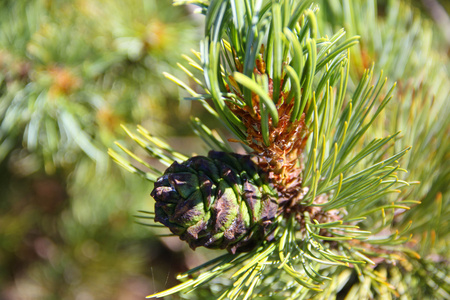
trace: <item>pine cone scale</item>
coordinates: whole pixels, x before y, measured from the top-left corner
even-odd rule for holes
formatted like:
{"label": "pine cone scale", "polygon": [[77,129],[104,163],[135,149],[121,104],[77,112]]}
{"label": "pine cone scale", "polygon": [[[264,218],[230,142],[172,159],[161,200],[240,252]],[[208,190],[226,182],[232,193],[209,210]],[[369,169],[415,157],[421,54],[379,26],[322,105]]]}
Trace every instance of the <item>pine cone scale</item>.
{"label": "pine cone scale", "polygon": [[211,210],[216,214],[216,221],[214,225],[214,230],[217,232],[222,231],[226,231],[227,228],[230,227],[233,221],[236,217],[238,212],[238,206],[235,201],[236,199],[234,191],[223,181],[219,185],[219,194]]}
{"label": "pine cone scale", "polygon": [[215,199],[215,186],[212,180],[207,176],[203,174],[200,174],[199,177],[201,183],[200,186],[200,190],[202,194],[204,202],[205,209],[209,210]]}
{"label": "pine cone scale", "polygon": [[178,173],[169,175],[168,179],[169,179],[170,184],[175,187],[177,191],[181,196],[182,198],[186,198],[188,197],[193,193],[198,190],[199,186],[199,183],[195,174],[190,173],[186,173],[182,172],[184,173]]}
{"label": "pine cone scale", "polygon": [[205,214],[204,210],[204,206],[201,195],[201,193],[198,189],[197,191],[191,194],[185,201],[179,202],[175,209],[173,214],[170,218],[170,221],[176,223],[180,225],[191,226],[195,224],[203,218]]}

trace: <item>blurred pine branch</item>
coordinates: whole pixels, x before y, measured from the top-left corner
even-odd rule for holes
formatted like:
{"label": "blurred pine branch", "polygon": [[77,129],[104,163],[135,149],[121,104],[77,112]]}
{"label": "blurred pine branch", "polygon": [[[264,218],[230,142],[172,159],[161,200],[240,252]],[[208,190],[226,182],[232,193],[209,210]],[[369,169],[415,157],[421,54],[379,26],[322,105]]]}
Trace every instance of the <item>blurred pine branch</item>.
{"label": "blurred pine branch", "polygon": [[173,8],[170,0],[92,1],[78,0],[74,1],[21,0],[0,2],[0,281],[0,299],[112,299],[139,299],[151,291],[148,282],[163,286],[166,280],[153,277],[161,269],[165,272],[171,260],[177,261],[181,269],[186,262],[182,253],[168,253],[167,247],[142,228],[133,223],[135,211],[145,206],[146,198],[151,188],[145,182],[134,179],[116,168],[111,168],[105,149],[116,139],[123,135],[119,124],[141,123],[151,127],[162,134],[177,132],[169,122],[172,116],[183,118],[191,108],[184,103],[178,104],[179,92],[163,79],[162,72],[174,69],[181,50],[188,51],[197,36],[197,31],[185,8]]}
{"label": "blurred pine branch", "polygon": [[[0,108],[0,140],[2,144],[0,158],[4,159],[17,143],[23,143],[28,151],[37,155],[50,174],[55,167],[73,164],[82,153],[95,161],[100,169],[105,169],[107,162],[103,148],[111,143],[121,123],[140,122],[156,127],[165,122],[166,99],[176,100],[178,94],[170,89],[162,78],[161,73],[175,64],[179,48],[188,47],[195,35],[194,29],[185,26],[187,19],[180,10],[168,10],[169,2],[135,0],[125,3],[118,1],[79,1],[75,3],[38,1],[16,1],[3,4],[0,28],[0,43],[2,74],[2,100]],[[151,111],[161,111],[157,114],[145,113]]]}

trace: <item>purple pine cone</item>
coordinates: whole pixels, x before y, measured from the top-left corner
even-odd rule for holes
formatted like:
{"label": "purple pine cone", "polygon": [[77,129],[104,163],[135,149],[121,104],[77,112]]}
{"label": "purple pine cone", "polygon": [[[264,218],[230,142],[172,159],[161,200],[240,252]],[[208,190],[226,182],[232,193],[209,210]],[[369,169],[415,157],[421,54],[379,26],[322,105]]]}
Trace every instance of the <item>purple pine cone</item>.
{"label": "purple pine cone", "polygon": [[157,181],[151,194],[155,201],[155,221],[162,223],[183,240],[187,241],[192,249],[201,246],[213,249],[226,249],[232,253],[249,251],[266,239],[273,227],[273,221],[278,210],[277,193],[269,184],[266,174],[260,171],[249,155],[241,155],[230,153],[211,151],[207,157],[199,156],[191,158],[181,164],[174,162]]}

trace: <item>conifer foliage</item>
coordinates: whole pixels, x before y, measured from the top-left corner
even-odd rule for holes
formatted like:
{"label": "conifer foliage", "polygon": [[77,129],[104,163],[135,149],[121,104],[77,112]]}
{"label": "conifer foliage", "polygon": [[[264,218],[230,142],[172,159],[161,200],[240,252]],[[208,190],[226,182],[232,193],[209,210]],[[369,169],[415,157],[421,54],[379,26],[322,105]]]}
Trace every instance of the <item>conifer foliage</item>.
{"label": "conifer foliage", "polygon": [[[199,101],[234,137],[227,139],[223,138],[197,118],[192,119],[191,126],[213,151],[208,158],[200,156],[191,158],[176,151],[141,127],[128,134],[154,158],[169,168],[163,173],[123,146],[118,146],[143,166],[135,166],[115,150],[110,150],[110,155],[123,167],[156,183],[152,195],[156,201],[155,211],[140,217],[162,223],[193,247],[226,248],[230,251],[178,276],[183,283],[148,297],[163,297],[176,293],[200,290],[203,286],[219,299],[248,299],[262,297],[286,299],[310,298],[325,299],[340,296],[367,298],[383,298],[408,293],[403,290],[414,275],[403,276],[406,270],[427,263],[405,244],[411,241],[411,221],[396,222],[404,212],[420,203],[416,200],[399,196],[417,182],[404,180],[401,160],[410,149],[409,145],[399,144],[400,131],[376,130],[386,107],[396,96],[395,87],[372,67],[351,78],[351,48],[358,44],[359,36],[349,36],[343,28],[329,36],[321,34],[318,6],[307,1],[279,0],[223,0],[199,1],[175,1],[176,4],[194,3],[205,16],[205,33],[198,52],[194,50],[179,67],[198,85],[194,87],[169,74],[164,75],[189,93],[189,100]],[[264,209],[268,193],[276,204],[276,213],[264,219],[255,211],[255,197]],[[243,248],[228,246],[248,242],[252,236],[259,236],[259,242]],[[240,143],[247,153],[233,153],[232,143]],[[448,295],[448,283],[443,283],[439,295]],[[245,215],[254,218],[255,226],[245,222]],[[246,168],[242,157],[251,162],[252,172]],[[431,285],[447,279],[439,275]],[[216,230],[225,226],[234,230]]]}

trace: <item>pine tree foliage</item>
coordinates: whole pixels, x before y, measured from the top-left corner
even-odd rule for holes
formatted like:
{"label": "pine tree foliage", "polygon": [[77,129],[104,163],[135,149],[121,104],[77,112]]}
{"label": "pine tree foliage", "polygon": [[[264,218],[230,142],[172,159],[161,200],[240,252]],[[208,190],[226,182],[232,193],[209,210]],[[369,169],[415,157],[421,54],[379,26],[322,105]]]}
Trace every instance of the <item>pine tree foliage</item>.
{"label": "pine tree foliage", "polygon": [[323,27],[336,28],[344,24],[347,30],[361,35],[362,40],[358,47],[351,48],[355,63],[351,73],[353,78],[357,78],[365,65],[370,65],[374,59],[377,63],[376,67],[383,69],[390,79],[399,82],[394,96],[399,100],[388,106],[383,115],[371,130],[375,133],[388,132],[392,130],[403,130],[397,145],[413,144],[413,149],[406,157],[407,170],[411,171],[403,176],[420,180],[420,184],[402,194],[401,197],[421,200],[420,206],[396,217],[395,224],[405,224],[413,219],[411,230],[414,234],[415,245],[410,245],[419,251],[423,258],[417,260],[413,257],[397,270],[388,267],[390,274],[396,273],[402,279],[393,282],[408,282],[400,293],[411,298],[449,298],[448,274],[450,273],[448,259],[449,224],[445,217],[449,215],[448,206],[450,199],[448,192],[449,168],[446,157],[450,147],[447,136],[450,127],[448,102],[450,96],[449,67],[446,46],[440,37],[440,33],[435,26],[410,7],[406,2],[390,1],[381,9],[386,13],[380,17],[377,11],[381,4],[375,1],[363,3],[356,1],[344,1],[339,5],[331,1],[324,1],[322,8]]}
{"label": "pine tree foliage", "polygon": [[[177,96],[163,84],[148,85],[147,81],[162,82],[161,73],[171,65],[175,65],[175,50],[177,45],[189,44],[189,26],[180,31],[182,17],[180,10],[167,10],[168,5],[155,1],[129,0],[126,4],[120,1],[79,1],[75,4],[64,1],[35,1],[7,1],[1,4],[0,39],[1,96],[0,115],[0,162],[22,143],[39,166],[44,165],[48,173],[54,172],[56,167],[65,167],[86,156],[96,162],[99,170],[105,170],[108,161],[103,148],[111,143],[121,123],[144,122],[157,126],[164,122],[164,113],[152,117],[142,114],[144,110],[139,108],[164,110],[165,103],[162,99]],[[139,105],[131,106],[127,103],[138,100]]]}
{"label": "pine tree foliage", "polygon": [[[245,253],[225,254],[178,276],[182,284],[149,297],[163,297],[174,293],[197,290],[206,284],[219,299],[247,299],[261,297],[287,299],[308,298],[327,299],[336,297],[385,299],[397,296],[414,297],[409,288],[442,297],[448,296],[448,278],[433,262],[423,259],[410,248],[412,222],[405,212],[420,202],[411,196],[422,198],[423,192],[410,192],[409,185],[418,183],[404,181],[406,171],[400,167],[399,161],[409,150],[408,142],[425,146],[428,137],[445,135],[445,121],[432,118],[433,114],[442,113],[441,102],[425,111],[416,94],[402,85],[399,93],[382,75],[377,76],[373,66],[364,71],[359,71],[367,62],[367,57],[353,50],[360,39],[341,30],[326,36],[319,25],[329,26],[319,19],[318,7],[308,2],[286,1],[175,1],[176,4],[194,3],[205,16],[205,37],[198,52],[183,56],[186,62],[179,67],[199,86],[194,87],[169,74],[165,76],[190,93],[188,99],[198,101],[234,135],[234,139],[225,140],[195,117],[190,125],[211,149],[229,152],[234,141],[243,144],[247,152],[266,162],[260,166],[272,174],[280,198],[287,199],[280,207],[273,236],[259,247]],[[139,126],[137,132],[126,131],[151,156],[167,166],[176,161],[181,163],[188,158]],[[123,151],[142,166],[134,165],[116,151],[110,149],[110,155],[123,167],[154,182],[164,174],[137,155],[119,144]],[[415,126],[415,114],[431,126],[417,127],[406,134],[397,131],[406,125]],[[432,87],[445,99],[446,88],[442,80]],[[373,26],[377,21],[374,6],[365,7]],[[388,112],[384,109],[400,98],[402,105]],[[445,165],[441,174],[436,181],[445,182]],[[445,151],[439,150],[435,161],[437,165]],[[414,157],[418,152],[409,157],[409,166],[414,167]],[[353,55],[360,63],[352,68]],[[153,213],[149,212],[143,219],[152,219]],[[398,122],[385,122],[395,116]],[[363,38],[361,49],[369,42]],[[389,59],[391,54],[384,54],[383,59]],[[409,37],[418,33],[407,31]]]}
{"label": "pine tree foliage", "polygon": [[[405,3],[397,1],[389,1],[383,10],[387,13],[384,17],[378,18],[377,1],[365,3],[354,1],[344,1],[339,5],[332,1],[324,1],[321,11],[323,28],[339,28],[343,23],[347,31],[361,35],[361,42],[358,47],[352,47],[353,67],[350,75],[356,80],[361,72],[376,59],[376,69],[382,69],[391,81],[395,80],[399,83],[394,95],[399,99],[392,103],[371,129],[376,134],[402,130],[402,138],[398,140],[398,145],[414,145],[413,150],[406,157],[406,165],[409,172],[408,177],[422,182],[413,189],[408,190],[408,194],[402,196],[417,198],[422,202],[422,209],[409,211],[403,221],[415,220],[411,230],[420,232],[433,231],[439,236],[446,236],[450,225],[444,220],[437,221],[435,215],[449,215],[448,206],[449,197],[447,185],[449,173],[449,166],[445,157],[450,148],[450,144],[446,136],[450,127],[448,100],[450,96],[449,65],[445,47],[440,41],[440,36],[435,26],[421,17],[418,11],[414,11]],[[423,249],[430,248],[426,245]]]}
{"label": "pine tree foliage", "polygon": [[[141,123],[161,133],[173,132],[166,122],[168,106],[171,114],[181,115],[189,106],[177,107],[178,89],[161,74],[170,69],[178,76],[184,76],[174,70],[180,51],[188,51],[196,33],[184,7],[173,8],[170,0],[73,0],[18,0],[14,1],[0,1],[0,269],[0,299],[71,299],[82,298],[105,299],[140,296],[151,291],[144,281],[163,285],[166,278],[150,280],[152,273],[167,269],[167,261],[154,259],[156,252],[167,253],[162,243],[143,228],[134,224],[132,215],[142,206],[135,199],[145,201],[149,186],[116,168],[109,168],[111,164],[104,149],[124,134],[119,125]],[[172,259],[183,265],[183,255],[172,255]],[[153,264],[151,271],[142,261]],[[160,111],[149,115],[147,111]]]}

